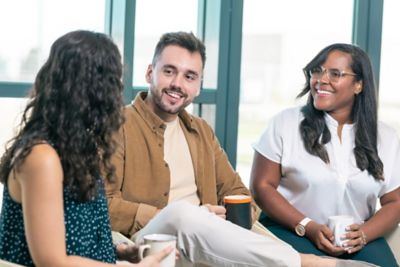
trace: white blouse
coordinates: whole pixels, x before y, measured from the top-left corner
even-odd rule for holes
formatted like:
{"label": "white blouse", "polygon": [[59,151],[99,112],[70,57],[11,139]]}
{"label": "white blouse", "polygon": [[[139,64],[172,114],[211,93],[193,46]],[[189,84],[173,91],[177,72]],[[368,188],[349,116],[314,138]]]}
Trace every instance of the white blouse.
{"label": "white blouse", "polygon": [[357,167],[353,150],[355,146],[354,139],[354,125],[347,124],[343,126],[341,142],[337,134],[338,123],[329,115],[325,114],[325,121],[331,133],[331,141],[325,145],[330,161],[328,165],[319,158],[308,153],[305,149],[300,135],[299,126],[303,118],[300,107],[285,110],[277,115],[262,135],[259,141],[252,146],[256,151],[268,159],[281,165],[282,175],[278,190],[290,203],[306,216],[321,224],[327,224],[329,215],[353,215],[358,222],[367,221],[375,212],[377,199],[387,193],[397,189],[400,185],[400,144],[395,130],[379,121],[378,128],[378,154],[384,165],[384,181],[378,181],[366,171],[362,171]]}

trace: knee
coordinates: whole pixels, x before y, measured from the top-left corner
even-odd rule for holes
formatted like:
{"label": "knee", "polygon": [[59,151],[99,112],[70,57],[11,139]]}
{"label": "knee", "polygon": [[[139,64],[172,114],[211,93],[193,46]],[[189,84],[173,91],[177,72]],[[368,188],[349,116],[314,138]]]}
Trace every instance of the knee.
{"label": "knee", "polygon": [[182,217],[184,217],[189,213],[191,213],[194,208],[196,208],[197,207],[191,204],[186,201],[177,201],[167,205],[162,211],[167,218],[171,220],[178,220]]}
{"label": "knee", "polygon": [[164,219],[165,219],[166,223],[172,223],[176,224],[181,222],[182,221],[186,220],[187,217],[192,213],[193,213],[193,209],[197,209],[195,208],[197,207],[185,201],[177,201],[167,205],[162,211]]}
{"label": "knee", "polygon": [[163,215],[163,219],[165,223],[174,228],[178,231],[185,231],[190,229],[198,223],[199,212],[201,208],[197,206],[191,204],[185,201],[177,201],[167,205],[162,211]]}

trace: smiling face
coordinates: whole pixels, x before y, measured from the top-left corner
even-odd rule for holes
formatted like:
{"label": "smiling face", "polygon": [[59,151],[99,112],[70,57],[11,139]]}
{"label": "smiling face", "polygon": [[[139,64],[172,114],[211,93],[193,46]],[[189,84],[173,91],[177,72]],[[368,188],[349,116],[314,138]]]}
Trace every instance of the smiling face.
{"label": "smiling face", "polygon": [[[340,122],[349,122],[355,97],[362,89],[362,81],[356,81],[355,77],[351,75],[343,75],[337,82],[332,82],[328,77],[326,71],[319,80],[312,77],[310,78],[311,93],[313,97],[313,103],[315,108],[319,110],[328,112],[335,119]],[[337,50],[333,50],[328,55],[327,59],[321,66],[325,69],[336,69],[340,71],[344,71],[346,73],[354,73],[350,66],[351,66],[352,60],[351,55]]]}
{"label": "smiling face", "polygon": [[169,45],[164,48],[159,57],[155,65],[149,65],[146,74],[146,80],[150,86],[149,94],[146,101],[158,116],[165,121],[171,121],[176,118],[179,112],[189,105],[199,93],[201,84],[203,65],[200,53],[196,51],[192,53],[186,49],[175,45]]}

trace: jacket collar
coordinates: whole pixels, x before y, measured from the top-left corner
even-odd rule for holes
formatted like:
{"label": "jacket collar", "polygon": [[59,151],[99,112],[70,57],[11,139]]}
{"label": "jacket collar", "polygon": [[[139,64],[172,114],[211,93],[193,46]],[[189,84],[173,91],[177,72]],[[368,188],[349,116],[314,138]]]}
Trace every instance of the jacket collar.
{"label": "jacket collar", "polygon": [[[133,101],[132,100],[131,106],[135,109],[148,125],[150,128],[154,129],[161,128],[165,129],[166,126],[164,121],[157,115],[153,112],[145,102],[148,93],[143,91],[138,93]],[[193,117],[185,110],[181,110],[178,115],[180,119],[188,130],[197,130],[193,122]]]}

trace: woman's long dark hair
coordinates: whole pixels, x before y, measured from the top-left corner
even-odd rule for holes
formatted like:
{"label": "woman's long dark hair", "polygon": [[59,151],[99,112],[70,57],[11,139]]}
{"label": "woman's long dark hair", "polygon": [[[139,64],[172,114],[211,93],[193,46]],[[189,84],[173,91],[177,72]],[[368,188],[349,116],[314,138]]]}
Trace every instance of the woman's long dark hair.
{"label": "woman's long dark hair", "polygon": [[45,141],[52,145],[56,150],[61,160],[64,176],[64,187],[70,190],[78,201],[87,201],[94,197],[97,191],[97,181],[102,173],[106,173],[106,178],[111,180],[114,174],[114,168],[110,161],[115,146],[111,136],[120,126],[123,120],[122,113],[122,93],[123,85],[121,81],[122,71],[121,57],[116,45],[104,34],[87,31],[73,31],[57,39],[51,48],[49,58],[37,74],[28,104],[24,111],[19,132],[14,138],[10,140],[0,163],[0,180],[6,184],[10,171],[14,168],[18,169],[32,149],[35,144]]}
{"label": "woman's long dark hair", "polygon": [[310,79],[309,70],[322,65],[326,60],[330,52],[337,50],[348,54],[353,58],[350,66],[355,75],[356,81],[362,81],[363,89],[355,98],[352,110],[351,116],[355,129],[355,146],[354,151],[357,167],[361,170],[367,170],[376,180],[383,180],[383,165],[378,155],[377,148],[377,94],[371,63],[369,57],[363,50],[356,46],[348,44],[341,44],[339,43],[328,46],[321,51],[307,64],[303,70],[306,80],[305,86],[298,97],[302,97],[308,93],[308,98],[307,103],[302,109],[304,118],[300,125],[300,130],[305,148],[310,154],[317,156],[327,163],[329,163],[329,158],[324,145],[330,141],[331,136],[324,119],[324,112],[316,109],[313,104],[313,98],[311,94]]}

